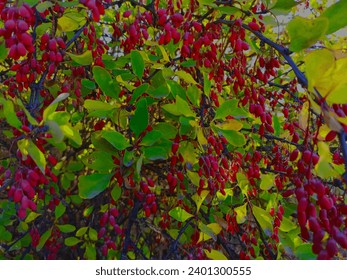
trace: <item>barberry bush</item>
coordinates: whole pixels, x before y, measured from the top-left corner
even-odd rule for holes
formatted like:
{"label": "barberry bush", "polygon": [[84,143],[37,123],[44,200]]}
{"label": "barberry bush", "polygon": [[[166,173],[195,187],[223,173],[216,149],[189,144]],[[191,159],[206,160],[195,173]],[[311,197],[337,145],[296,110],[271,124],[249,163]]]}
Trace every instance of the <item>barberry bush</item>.
{"label": "barberry bush", "polygon": [[346,168],[347,164],[346,132],[347,128],[347,70],[346,40],[340,35],[347,22],[345,14],[347,1],[324,1],[256,0],[231,1],[217,0],[139,0],[0,1],[0,80],[0,259],[339,259],[346,258],[347,240]]}

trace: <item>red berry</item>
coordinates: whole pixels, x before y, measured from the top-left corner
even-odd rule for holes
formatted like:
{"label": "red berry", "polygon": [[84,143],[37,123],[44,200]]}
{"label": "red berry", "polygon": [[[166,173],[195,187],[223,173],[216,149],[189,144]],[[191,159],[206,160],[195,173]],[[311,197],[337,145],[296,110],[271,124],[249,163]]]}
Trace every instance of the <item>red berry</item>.
{"label": "red berry", "polygon": [[290,155],[290,161],[295,161],[297,158],[299,153],[298,149],[297,149],[293,150],[293,151]]}
{"label": "red berry", "polygon": [[252,22],[248,23],[248,25],[252,30],[257,31],[261,28],[260,27],[256,22]]}

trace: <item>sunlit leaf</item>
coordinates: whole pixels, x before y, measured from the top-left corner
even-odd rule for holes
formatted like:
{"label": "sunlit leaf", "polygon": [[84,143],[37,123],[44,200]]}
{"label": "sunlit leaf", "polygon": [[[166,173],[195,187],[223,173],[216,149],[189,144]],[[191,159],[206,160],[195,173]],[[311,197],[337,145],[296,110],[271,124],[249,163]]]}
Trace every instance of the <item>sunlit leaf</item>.
{"label": "sunlit leaf", "polygon": [[69,55],[72,60],[78,64],[82,66],[89,65],[92,63],[93,59],[92,54],[90,50],[86,50],[83,54],[73,54],[68,52],[65,54]]}
{"label": "sunlit leaf", "polygon": [[347,24],[346,9],[347,11],[347,1],[345,0],[341,0],[327,8],[321,15],[320,17],[327,18],[329,21],[328,27],[325,33],[330,34],[346,26]]}
{"label": "sunlit leaf", "polygon": [[298,16],[292,20],[288,23],[287,28],[289,33],[290,39],[290,50],[296,52],[302,50],[311,46],[317,42],[325,33],[328,27],[329,21],[325,18],[317,18],[313,20],[306,19]]}
{"label": "sunlit leaf", "polygon": [[236,220],[238,224],[244,223],[246,221],[247,213],[247,203],[244,204],[244,205],[234,208],[234,212],[235,211],[237,215],[236,216]]}
{"label": "sunlit leaf", "polygon": [[212,249],[210,250],[212,251],[210,251],[206,249],[204,249],[204,251],[207,257],[213,260],[228,260],[228,259],[222,252]]}
{"label": "sunlit leaf", "polygon": [[176,208],[170,210],[169,213],[170,216],[180,222],[183,222],[192,217],[193,217],[193,215],[189,213],[185,210],[180,207],[176,207]]}

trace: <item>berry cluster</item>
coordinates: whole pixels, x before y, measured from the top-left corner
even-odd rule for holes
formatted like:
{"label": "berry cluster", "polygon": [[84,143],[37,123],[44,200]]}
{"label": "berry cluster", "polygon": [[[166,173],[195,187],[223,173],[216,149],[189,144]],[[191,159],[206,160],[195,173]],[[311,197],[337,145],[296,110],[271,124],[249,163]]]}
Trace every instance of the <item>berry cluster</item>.
{"label": "berry cluster", "polygon": [[9,50],[8,56],[13,59],[17,60],[21,57],[25,56],[29,53],[33,53],[35,50],[33,43],[32,36],[28,32],[30,28],[34,25],[35,21],[35,16],[33,11],[28,4],[24,3],[21,7],[10,7],[4,8],[1,14],[1,18],[4,22],[4,28],[0,28],[0,36],[4,37],[6,46]]}

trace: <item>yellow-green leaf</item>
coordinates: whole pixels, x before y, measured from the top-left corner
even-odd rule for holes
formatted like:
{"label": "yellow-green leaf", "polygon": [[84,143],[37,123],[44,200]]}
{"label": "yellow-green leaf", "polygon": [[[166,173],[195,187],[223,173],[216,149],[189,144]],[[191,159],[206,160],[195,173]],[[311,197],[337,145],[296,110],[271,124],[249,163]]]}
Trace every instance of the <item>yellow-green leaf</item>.
{"label": "yellow-green leaf", "polygon": [[180,222],[183,222],[192,217],[193,217],[193,215],[189,213],[185,210],[180,207],[176,207],[176,208],[170,210],[169,213],[170,216]]}
{"label": "yellow-green leaf", "polygon": [[228,260],[228,259],[222,252],[212,249],[210,250],[212,251],[210,251],[206,249],[204,249],[204,251],[207,257],[213,260]]}
{"label": "yellow-green leaf", "polygon": [[28,154],[30,156],[41,171],[44,175],[45,174],[46,160],[43,153],[41,151],[32,141],[31,139],[22,139],[17,142],[17,143],[20,150],[24,158],[26,158]]}
{"label": "yellow-green leaf", "polygon": [[291,20],[288,24],[287,28],[289,33],[290,39],[290,50],[296,52],[302,50],[311,46],[317,42],[325,33],[328,27],[329,22],[327,18],[317,18],[313,20],[307,19],[298,16]]}
{"label": "yellow-green leaf", "polygon": [[241,122],[235,119],[229,119],[218,125],[216,126],[220,128],[220,129],[227,130],[233,130],[238,131],[242,129],[243,125]]}
{"label": "yellow-green leaf", "polygon": [[237,213],[236,218],[238,224],[244,223],[246,221],[247,213],[247,203],[244,204],[244,205],[234,208],[234,211]]}
{"label": "yellow-green leaf", "polygon": [[274,174],[262,174],[261,177],[261,181],[260,188],[263,190],[269,190],[270,188],[274,186],[274,182],[275,176]]}
{"label": "yellow-green leaf", "polygon": [[88,50],[83,53],[84,54],[78,54],[80,55],[69,53],[67,51],[66,55],[67,53],[73,61],[80,65],[85,66],[90,65],[92,63],[93,59],[92,54],[90,50]]}
{"label": "yellow-green leaf", "polygon": [[197,84],[197,83],[192,76],[192,75],[182,70],[178,70],[180,71],[177,71],[174,73],[187,83],[190,84]]}

